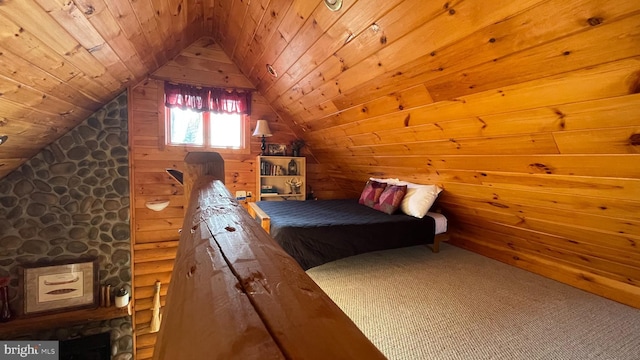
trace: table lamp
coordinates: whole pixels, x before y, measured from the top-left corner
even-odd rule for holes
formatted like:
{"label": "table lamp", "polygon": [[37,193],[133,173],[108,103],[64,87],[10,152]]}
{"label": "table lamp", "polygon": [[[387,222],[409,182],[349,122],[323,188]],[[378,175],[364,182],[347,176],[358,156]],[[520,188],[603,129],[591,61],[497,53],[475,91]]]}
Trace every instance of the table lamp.
{"label": "table lamp", "polygon": [[273,135],[272,134],[269,128],[268,124],[266,120],[257,120],[257,122],[255,130],[253,134],[251,135],[254,137],[261,137],[261,155],[266,155],[266,150],[265,137],[269,137]]}

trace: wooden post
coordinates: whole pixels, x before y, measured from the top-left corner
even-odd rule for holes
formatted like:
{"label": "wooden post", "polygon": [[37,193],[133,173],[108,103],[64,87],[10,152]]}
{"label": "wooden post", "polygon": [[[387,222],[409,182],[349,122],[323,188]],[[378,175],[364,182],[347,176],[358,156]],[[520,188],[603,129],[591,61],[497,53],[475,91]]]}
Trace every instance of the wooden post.
{"label": "wooden post", "polygon": [[[183,174],[183,184],[184,188],[185,204],[189,204],[189,199],[192,192],[194,182],[199,178],[203,176],[210,176],[224,183],[225,177],[224,164],[224,160],[219,153],[213,152],[189,152],[185,157],[185,171]],[[185,205],[185,211],[188,209]]]}
{"label": "wooden post", "polygon": [[260,226],[234,199],[222,183],[209,177],[195,181],[184,223],[178,251],[154,354],[155,360],[232,358],[243,359],[385,359],[382,355],[354,324],[302,269]]}

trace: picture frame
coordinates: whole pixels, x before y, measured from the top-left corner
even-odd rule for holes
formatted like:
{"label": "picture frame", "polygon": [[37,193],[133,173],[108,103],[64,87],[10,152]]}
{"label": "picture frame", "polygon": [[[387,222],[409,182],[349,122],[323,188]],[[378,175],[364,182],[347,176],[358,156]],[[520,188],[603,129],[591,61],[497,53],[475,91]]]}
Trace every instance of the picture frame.
{"label": "picture frame", "polygon": [[99,301],[98,270],[98,259],[84,260],[56,262],[45,264],[23,265],[19,270],[20,291],[23,299],[23,310],[22,315],[26,316],[52,313],[98,307]]}
{"label": "picture frame", "polygon": [[283,144],[268,144],[267,153],[268,155],[273,156],[286,156],[287,145]]}

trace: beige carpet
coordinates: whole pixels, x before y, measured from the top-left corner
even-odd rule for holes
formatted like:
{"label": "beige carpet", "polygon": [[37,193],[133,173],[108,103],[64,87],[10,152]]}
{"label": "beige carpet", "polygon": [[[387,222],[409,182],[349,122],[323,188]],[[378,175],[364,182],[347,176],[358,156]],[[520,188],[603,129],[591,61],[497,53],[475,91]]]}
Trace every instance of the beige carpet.
{"label": "beige carpet", "polygon": [[422,246],[365,254],[316,267],[306,271],[360,328],[367,337],[390,359],[621,359],[640,360],[640,310],[623,305],[444,243],[440,254],[434,254]]}

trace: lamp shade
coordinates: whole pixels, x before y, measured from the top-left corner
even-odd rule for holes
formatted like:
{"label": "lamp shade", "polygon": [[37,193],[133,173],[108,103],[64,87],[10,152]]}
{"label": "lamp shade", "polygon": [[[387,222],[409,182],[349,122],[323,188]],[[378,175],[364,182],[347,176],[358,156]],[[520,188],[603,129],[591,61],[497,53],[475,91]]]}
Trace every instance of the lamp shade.
{"label": "lamp shade", "polygon": [[167,200],[157,200],[155,201],[147,201],[145,204],[146,207],[154,211],[161,211],[167,207],[171,201]]}
{"label": "lamp shade", "polygon": [[266,120],[257,120],[257,122],[255,130],[252,136],[257,137],[268,137],[272,136],[271,130],[269,128],[268,124]]}

